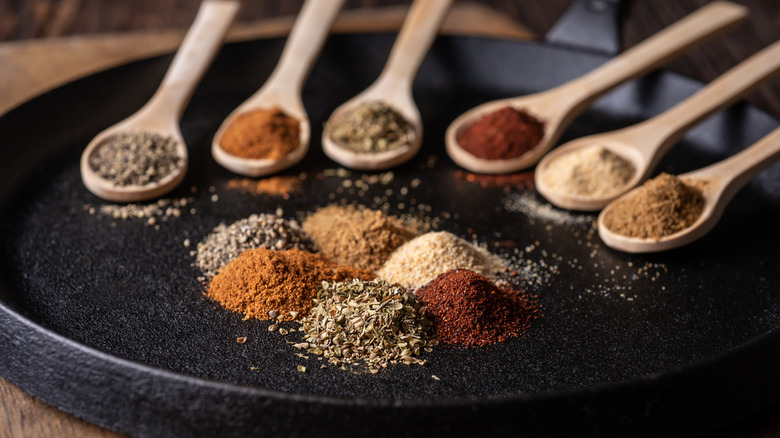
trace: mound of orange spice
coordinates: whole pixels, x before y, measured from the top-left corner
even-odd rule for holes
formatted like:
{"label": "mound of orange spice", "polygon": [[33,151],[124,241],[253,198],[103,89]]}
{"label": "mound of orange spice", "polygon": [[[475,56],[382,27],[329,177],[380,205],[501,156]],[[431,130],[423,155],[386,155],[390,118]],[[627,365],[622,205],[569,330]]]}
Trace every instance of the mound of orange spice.
{"label": "mound of orange spice", "polygon": [[299,315],[306,315],[311,308],[319,286],[325,281],[336,282],[357,278],[364,280],[374,280],[374,275],[368,271],[337,265],[320,255],[296,249],[278,251],[260,248],[246,251],[219,271],[208,284],[208,296],[229,310],[245,314],[245,318],[269,319],[269,312],[280,315],[282,320],[293,320]]}

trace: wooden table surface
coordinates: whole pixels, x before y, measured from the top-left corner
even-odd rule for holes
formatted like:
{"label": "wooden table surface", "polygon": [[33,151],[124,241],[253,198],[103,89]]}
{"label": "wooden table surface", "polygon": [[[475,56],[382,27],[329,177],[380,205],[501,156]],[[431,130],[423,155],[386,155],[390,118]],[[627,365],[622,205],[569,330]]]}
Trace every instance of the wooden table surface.
{"label": "wooden table surface", "polygon": [[[30,1],[0,0],[0,114],[40,92],[86,74],[134,59],[173,50],[195,15],[199,1],[191,0],[41,0]],[[443,28],[444,33],[489,35],[509,38],[532,39],[544,35],[573,0],[482,0],[456,3]],[[668,64],[669,69],[708,82],[748,56],[780,38],[780,0],[734,0],[749,7],[751,15],[747,24],[686,54]],[[0,378],[0,437],[118,437],[122,435],[94,426],[38,401]],[[624,50],[710,1],[706,0],[631,0],[623,9],[621,41]],[[230,37],[234,40],[286,34],[303,0],[266,1],[244,0]],[[351,31],[392,30],[399,28],[408,0],[347,0],[345,8],[333,30],[342,32]],[[780,436],[780,404],[726,428],[706,435],[711,438],[764,438]],[[775,80],[761,87],[746,99],[780,118],[780,80]]]}

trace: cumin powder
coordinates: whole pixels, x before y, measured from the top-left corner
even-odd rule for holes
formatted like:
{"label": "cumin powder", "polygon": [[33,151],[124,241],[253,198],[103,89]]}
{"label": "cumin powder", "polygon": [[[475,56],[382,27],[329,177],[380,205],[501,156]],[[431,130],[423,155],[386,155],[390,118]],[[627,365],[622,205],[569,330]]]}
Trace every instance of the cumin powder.
{"label": "cumin powder", "polygon": [[269,109],[260,109],[241,114],[234,119],[222,135],[220,142],[220,147],[232,155],[239,157],[253,159],[268,159],[277,160],[282,159],[299,146],[300,142],[300,123],[297,119],[286,114],[277,107]]}
{"label": "cumin powder", "polygon": [[310,310],[317,292],[323,281],[336,282],[354,279],[370,280],[375,277],[370,272],[345,266],[336,265],[321,255],[295,249],[277,251],[264,248],[246,250],[234,260],[223,267],[208,285],[207,295],[229,310],[245,314],[245,318],[270,319],[269,313],[278,314],[281,320],[293,320],[298,315],[306,315]]}
{"label": "cumin powder", "polygon": [[656,239],[673,234],[690,226],[698,219],[702,212],[704,205],[704,201],[701,191],[697,188],[684,182],[675,176],[664,173],[648,181],[632,196],[620,199],[604,213],[604,225],[613,232],[630,237]]}

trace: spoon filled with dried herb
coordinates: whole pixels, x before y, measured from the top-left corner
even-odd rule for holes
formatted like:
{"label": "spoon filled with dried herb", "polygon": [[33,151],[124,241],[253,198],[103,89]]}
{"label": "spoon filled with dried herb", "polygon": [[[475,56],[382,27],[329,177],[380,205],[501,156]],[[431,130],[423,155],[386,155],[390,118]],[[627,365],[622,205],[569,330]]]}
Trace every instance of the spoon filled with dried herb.
{"label": "spoon filled with dried herb", "polygon": [[570,123],[599,97],[624,82],[647,73],[690,48],[735,26],[747,17],[747,8],[729,2],[717,1],[701,8],[697,11],[624,52],[596,69],[578,78],[548,90],[530,95],[496,100],[479,105],[456,118],[447,129],[445,139],[447,153],[458,165],[473,172],[494,174],[515,172],[534,165],[552,148]]}
{"label": "spoon filled with dried herb", "polygon": [[82,153],[80,167],[83,184],[93,193],[106,200],[120,202],[132,202],[156,198],[174,189],[184,178],[188,163],[187,148],[179,128],[179,121],[195,87],[218,51],[225,34],[239,7],[239,1],[204,1],[197,14],[157,91],[141,109],[126,119],[108,128],[96,136]]}
{"label": "spoon filled with dried herb", "polygon": [[731,104],[780,72],[780,41],[768,47],[734,67],[694,95],[663,113],[645,121],[623,129],[576,139],[555,149],[544,157],[537,166],[535,177],[537,190],[550,202],[562,208],[586,211],[598,210],[645,179],[654,169],[663,156],[684,134],[688,129],[715,112]]}
{"label": "spoon filled with dried herb", "polygon": [[753,178],[780,159],[780,127],[753,145],[726,159],[704,168],[675,177],[668,174],[661,174],[610,203],[600,214],[598,220],[599,235],[608,246],[622,251],[636,253],[658,252],[682,246],[701,238],[713,228],[720,218],[727,205],[738,191]]}
{"label": "spoon filled with dried herb", "polygon": [[400,164],[412,158],[419,150],[422,143],[423,123],[412,96],[412,84],[417,71],[435,37],[440,25],[448,10],[452,0],[414,0],[389,56],[388,61],[379,77],[367,89],[338,107],[331,115],[323,130],[322,143],[323,150],[331,159],[349,168],[365,170],[386,169]]}
{"label": "spoon filled with dried herb", "polygon": [[224,121],[214,137],[212,145],[212,154],[215,160],[224,167],[236,173],[248,176],[260,176],[275,173],[298,163],[307,153],[310,140],[310,123],[301,98],[301,91],[309,71],[327,36],[333,22],[344,0],[308,0],[304,4],[294,24],[277,66],[262,87],[233,111]]}

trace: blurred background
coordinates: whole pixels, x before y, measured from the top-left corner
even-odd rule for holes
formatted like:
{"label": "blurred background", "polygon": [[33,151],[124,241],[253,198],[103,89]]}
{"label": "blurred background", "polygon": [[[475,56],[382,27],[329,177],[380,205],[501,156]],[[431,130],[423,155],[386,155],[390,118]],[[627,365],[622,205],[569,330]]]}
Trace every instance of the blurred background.
{"label": "blurred background", "polygon": [[[192,22],[199,4],[196,0],[0,0],[0,42],[18,42],[44,38],[140,31],[183,30]],[[692,51],[669,64],[670,69],[701,80],[709,81],[750,54],[780,38],[780,0],[734,0],[750,8],[752,17],[748,23],[718,39]],[[621,37],[623,48],[630,47],[711,0],[625,0],[622,15],[623,28]],[[543,36],[574,0],[469,0],[455,2],[456,5],[475,5],[487,8],[516,23],[534,36]],[[264,20],[295,16],[304,0],[243,0],[237,19],[240,24],[251,24]],[[750,96],[752,102],[780,116],[780,86],[776,81]],[[409,4],[409,0],[347,0],[345,9],[352,10],[393,6],[399,8]]]}

